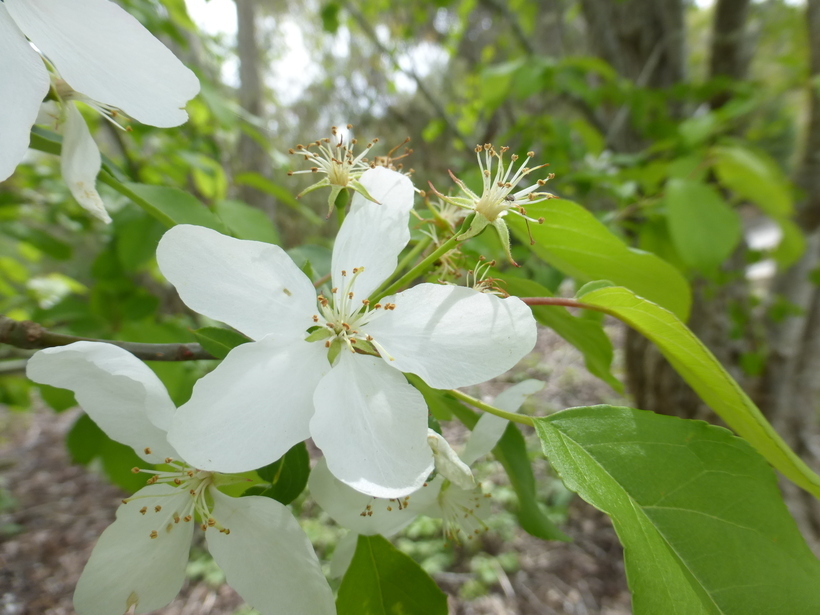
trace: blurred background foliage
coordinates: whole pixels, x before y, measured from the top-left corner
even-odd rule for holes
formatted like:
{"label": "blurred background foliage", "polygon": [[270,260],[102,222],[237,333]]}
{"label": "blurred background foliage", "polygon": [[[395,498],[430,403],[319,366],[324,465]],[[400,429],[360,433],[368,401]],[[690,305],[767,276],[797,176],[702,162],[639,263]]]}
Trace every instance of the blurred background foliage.
{"label": "blurred background foliage", "polygon": [[[202,94],[189,104],[190,121],[179,129],[165,130],[134,124],[124,133],[91,113],[87,116],[102,150],[126,181],[181,188],[193,194],[237,236],[278,243],[322,273],[338,221],[324,220],[325,192],[294,199],[311,177],[286,175],[304,164],[287,149],[329,135],[330,126],[351,123],[361,145],[378,136],[376,155],[384,155],[410,137],[413,154],[400,160],[419,188],[450,189],[448,169],[473,186],[480,180],[472,148],[487,141],[523,154],[532,149],[557,177],[547,187],[559,197],[581,203],[632,247],[660,255],[687,276],[695,295],[690,326],[742,383],[797,452],[816,466],[820,307],[817,227],[820,222],[820,111],[817,107],[820,60],[820,5],[780,0],[696,2],[685,0],[409,0],[405,2],[313,0],[299,3],[269,0],[119,0],[122,5],[165,41],[202,81]],[[99,185],[114,220],[108,227],[94,220],[73,201],[61,179],[57,157],[33,151],[10,180],[0,185],[0,313],[17,320],[32,320],[52,330],[77,336],[143,342],[194,342],[192,330],[210,324],[186,309],[158,273],[153,252],[165,227],[116,191]],[[712,420],[701,403],[643,339],[630,333],[624,344],[627,386],[638,408]],[[22,410],[30,405],[30,384],[23,378],[22,361],[31,352],[0,345],[0,402]],[[525,274],[553,292],[570,292],[588,280],[569,280],[521,246],[514,253]],[[192,363],[151,363],[179,404],[206,367]],[[86,461],[116,446],[87,424],[78,423],[68,440],[75,460]],[[504,262],[501,246],[487,233],[469,250]],[[805,532],[816,512],[795,493],[787,494]],[[72,405],[63,392],[38,386],[44,400],[58,411]],[[116,482],[130,488],[129,476],[114,476]]]}

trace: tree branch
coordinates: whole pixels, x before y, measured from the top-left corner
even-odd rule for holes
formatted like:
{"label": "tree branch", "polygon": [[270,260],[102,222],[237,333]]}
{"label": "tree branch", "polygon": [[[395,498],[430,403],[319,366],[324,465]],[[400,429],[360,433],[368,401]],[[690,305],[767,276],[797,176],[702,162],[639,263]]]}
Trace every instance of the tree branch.
{"label": "tree branch", "polygon": [[471,146],[468,136],[462,134],[454,120],[448,114],[441,103],[432,93],[418,74],[412,69],[407,70],[400,65],[393,52],[381,43],[375,31],[367,21],[366,17],[353,3],[348,1],[344,5],[373,44],[390,60],[394,67],[415,81],[420,92],[428,101],[436,113],[445,123],[449,131],[454,135],[466,146]]}
{"label": "tree branch", "polygon": [[520,297],[521,301],[530,306],[557,306],[578,308],[608,313],[606,310],[597,306],[586,304],[573,299],[556,297]]}
{"label": "tree branch", "polygon": [[206,351],[197,343],[187,343],[156,344],[103,340],[72,336],[51,332],[39,324],[31,321],[17,321],[0,314],[0,343],[24,349],[38,349],[63,346],[79,341],[88,341],[112,344],[128,351],[143,361],[172,361],[215,360],[216,358]]}
{"label": "tree branch", "polygon": [[809,0],[806,11],[806,21],[809,37],[809,79],[807,85],[810,116],[803,156],[795,178],[796,183],[805,193],[805,200],[798,205],[797,222],[806,233],[815,232],[820,226],[820,157],[820,97],[816,84],[820,74],[820,0]]}

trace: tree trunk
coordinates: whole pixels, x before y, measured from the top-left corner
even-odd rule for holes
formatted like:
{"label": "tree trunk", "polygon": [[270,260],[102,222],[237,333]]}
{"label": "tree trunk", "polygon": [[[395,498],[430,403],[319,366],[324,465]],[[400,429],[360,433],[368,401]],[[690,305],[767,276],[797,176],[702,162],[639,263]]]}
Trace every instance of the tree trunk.
{"label": "tree trunk", "polygon": [[[799,262],[776,279],[773,292],[799,309],[801,313],[790,316],[779,322],[767,323],[770,349],[764,381],[766,395],[764,407],[773,425],[800,457],[816,471],[820,468],[820,422],[818,418],[820,395],[820,288],[812,279],[812,274],[820,265],[820,134],[820,97],[814,85],[807,88],[810,99],[810,115],[804,155],[795,175],[795,182],[804,192],[804,198],[798,206],[798,222],[807,236],[807,249]],[[816,553],[820,553],[820,505],[817,500],[786,481],[781,482],[790,509]],[[807,21],[810,50],[810,77],[808,83],[812,85],[820,74],[820,0],[810,0],[807,9]]]}
{"label": "tree trunk", "polygon": [[[234,169],[235,174],[254,172],[268,179],[271,177],[271,164],[270,157],[265,147],[258,141],[267,142],[266,132],[260,121],[265,117],[264,106],[264,91],[261,67],[261,57],[256,30],[257,0],[235,0],[237,12],[237,52],[239,59],[239,72],[240,78],[239,101],[242,108],[251,118],[259,118],[260,122],[255,125],[248,123],[243,127],[237,148],[237,163]],[[243,185],[238,187],[238,197],[243,201],[264,211],[273,219],[275,213],[275,200],[268,194],[249,186]],[[258,138],[251,136],[254,132]]]}

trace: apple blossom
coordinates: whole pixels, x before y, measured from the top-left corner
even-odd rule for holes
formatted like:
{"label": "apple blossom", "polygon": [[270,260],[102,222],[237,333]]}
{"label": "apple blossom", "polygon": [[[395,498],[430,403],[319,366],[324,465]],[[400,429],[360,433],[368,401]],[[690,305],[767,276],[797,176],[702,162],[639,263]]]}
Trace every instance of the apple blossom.
{"label": "apple blossom", "polygon": [[[331,130],[331,137],[318,140],[305,146],[299,145],[288,151],[292,155],[303,155],[305,159],[316,165],[309,169],[288,172],[289,176],[308,173],[324,173],[324,177],[301,192],[296,198],[300,198],[305,194],[324,187],[330,187],[331,191],[328,197],[328,218],[331,214],[340,191],[349,188],[368,199],[373,200],[364,185],[359,181],[363,173],[376,165],[364,158],[378,139],[369,142],[358,156],[354,156],[353,151],[357,141],[349,136],[352,125],[348,124],[345,131],[333,126]],[[317,151],[312,151],[310,147],[315,147]]]}
{"label": "apple blossom", "polygon": [[199,80],[158,40],[134,18],[110,0],[5,0],[0,6],[0,93],[0,182],[10,176],[28,148],[30,128],[37,121],[39,108],[51,86],[62,107],[57,117],[65,127],[62,157],[62,171],[72,193],[81,205],[103,220],[108,218],[94,184],[100,168],[100,155],[74,102],[84,102],[111,119],[121,111],[142,123],[160,127],[176,126],[186,121],[185,103],[199,92]]}
{"label": "apple blossom", "polygon": [[[550,193],[536,191],[555,175],[549,174],[546,179],[540,179],[534,184],[514,192],[516,185],[529,174],[548,165],[544,164],[534,167],[526,166],[535,153],[529,152],[517,171],[512,173],[514,163],[520,158],[514,153],[511,157],[511,164],[505,167],[503,156],[510,148],[502,147],[499,152],[490,143],[474,147],[483,180],[483,189],[481,195],[476,194],[450,171],[451,177],[466,196],[447,196],[440,193],[431,185],[435,194],[448,203],[475,212],[475,217],[471,226],[461,237],[462,240],[478,235],[489,225],[496,229],[510,261],[517,265],[511,256],[509,231],[503,218],[510,212],[518,215],[531,222],[541,222],[544,220],[529,218],[523,205],[530,205],[556,197]],[[497,158],[497,166],[494,176],[492,169]]]}
{"label": "apple blossom", "polygon": [[176,449],[199,467],[239,472],[270,464],[298,442],[311,437],[327,458],[328,467],[338,478],[358,490],[379,497],[396,498],[420,488],[432,468],[432,455],[427,443],[427,407],[419,391],[408,384],[402,372],[413,372],[434,388],[453,388],[481,383],[508,370],[533,348],[537,331],[530,309],[516,297],[503,299],[464,287],[422,284],[371,304],[367,298],[395,271],[399,254],[409,241],[408,220],[415,190],[407,177],[379,166],[366,172],[360,180],[378,204],[357,194],[332,250],[332,292],[317,297],[313,284],[279,246],[230,238],[203,227],[180,225],[167,231],[156,252],[160,269],[192,310],[231,325],[255,341],[235,347],[215,370],[197,382],[190,400],[179,409],[168,436]]}
{"label": "apple blossom", "polygon": [[73,390],[78,402],[107,435],[132,447],[143,460],[152,464],[164,464],[171,469],[145,472],[152,474],[147,486],[122,502],[115,520],[101,535],[79,580],[73,601],[79,615],[120,615],[134,606],[136,615],[163,607],[175,597],[184,581],[189,549],[197,520],[205,534],[209,550],[226,575],[227,581],[242,597],[262,613],[300,613],[322,615],[335,613],[332,594],[310,543],[287,507],[272,499],[259,496],[235,498],[222,493],[218,487],[237,479],[189,466],[165,439],[176,408],[158,377],[137,358],[117,346],[94,342],[77,342],[69,345],[41,350],[28,361],[27,374],[33,381]]}
{"label": "apple blossom", "polygon": [[[417,491],[398,500],[385,500],[373,498],[356,491],[333,477],[321,459],[310,475],[309,484],[311,496],[339,525],[353,531],[342,539],[334,554],[331,569],[334,576],[340,576],[352,557],[357,534],[390,536],[398,532],[420,515],[443,519],[445,535],[452,540],[471,539],[486,528],[483,519],[488,511],[485,501],[487,496],[476,483],[469,466],[492,450],[506,430],[507,420],[485,413],[474,427],[459,458],[442,435],[430,430],[428,440],[436,458],[435,464],[437,475]],[[508,388],[494,400],[493,405],[508,412],[517,412],[527,397],[543,388],[544,382],[528,380]]]}

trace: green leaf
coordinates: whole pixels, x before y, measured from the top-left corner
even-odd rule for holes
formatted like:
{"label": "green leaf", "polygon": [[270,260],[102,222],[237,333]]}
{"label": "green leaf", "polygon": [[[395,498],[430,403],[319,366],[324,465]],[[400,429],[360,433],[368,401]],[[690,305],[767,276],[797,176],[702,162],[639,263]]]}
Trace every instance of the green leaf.
{"label": "green leaf", "polygon": [[786,218],[777,220],[783,234],[781,241],[773,251],[772,255],[780,268],[785,269],[790,267],[798,261],[805,251],[806,247],[806,239],[804,234],[800,227],[791,220]]}
{"label": "green leaf", "polygon": [[[461,403],[445,391],[431,388],[419,377],[410,373],[404,375],[410,383],[422,394],[427,405],[429,413],[436,419],[440,421],[452,420],[454,414],[459,415],[461,409],[466,409]],[[469,425],[471,429],[473,424]]]}
{"label": "green leaf", "polygon": [[695,391],[734,431],[747,440],[776,468],[796,484],[816,496],[820,498],[820,479],[787,445],[767,421],[761,412],[709,350],[674,314],[622,287],[611,287],[594,291],[579,298],[584,304],[600,307],[602,311],[623,321],[641,333],[656,345],[672,366]]}
{"label": "green leaf", "polygon": [[776,613],[820,613],[820,563],[808,548],[782,501],[773,471],[748,443],[722,428],[629,408],[597,406],[566,410],[534,422],[545,453],[570,490],[609,515],[625,549],[625,563],[636,614],[678,613],[688,615],[707,613],[746,615]]}
{"label": "green leaf", "polygon": [[[613,234],[589,212],[581,206],[563,199],[553,199],[539,205],[529,213],[544,217],[545,223],[530,226],[535,243],[531,248],[537,256],[566,274],[575,278],[581,283],[594,280],[610,280],[616,284],[625,286],[667,308],[684,320],[688,317],[691,304],[691,292],[687,281],[676,268],[652,254],[629,248],[624,242]],[[526,222],[518,216],[507,216],[508,224],[520,241],[530,243]]]}
{"label": "green leaf", "polygon": [[57,412],[61,412],[77,405],[73,392],[66,389],[58,388],[43,384],[37,385],[42,400],[50,407]]}
{"label": "green leaf", "polygon": [[519,502],[518,517],[521,527],[531,535],[546,540],[571,541],[546,515],[539,506],[536,490],[535,478],[527,451],[525,440],[515,423],[510,423],[493,451],[494,456],[503,466],[518,497]]}
{"label": "green leaf", "polygon": [[69,260],[72,256],[72,247],[69,243],[65,242],[42,230],[16,222],[4,222],[2,230],[3,233],[20,241],[28,243],[36,248],[48,256],[57,260]]}
{"label": "green leaf", "polygon": [[280,241],[279,235],[271,219],[261,210],[236,200],[222,200],[216,204],[216,212],[235,238],[253,240],[279,245]]}
{"label": "green leaf", "polygon": [[415,561],[395,548],[381,535],[369,536],[359,536],[355,553],[339,589],[336,605],[338,615],[448,615],[447,597]]}
{"label": "green leaf", "polygon": [[[586,318],[573,316],[565,308],[558,306],[532,306],[533,315],[539,323],[550,328],[583,353],[585,365],[590,372],[601,379],[619,392],[623,392],[623,384],[610,372],[613,356],[613,348],[610,340],[603,330],[602,324]],[[553,296],[548,289],[535,282],[524,279],[507,277],[505,288],[510,294],[521,297],[549,297]]]}
{"label": "green leaf", "polygon": [[319,226],[323,225],[324,220],[314,212],[305,204],[296,199],[290,190],[276,183],[256,172],[247,172],[237,175],[234,179],[235,185],[246,185],[271,195],[276,198],[279,203],[283,204],[305,218],[309,223]]}
{"label": "green leaf", "polygon": [[335,34],[340,26],[340,20],[339,15],[341,6],[335,2],[329,2],[322,7],[320,14],[323,30],[331,34]]}
{"label": "green leaf", "polygon": [[237,346],[252,341],[240,333],[232,330],[215,327],[205,327],[192,331],[197,340],[205,350],[218,359],[224,359],[230,351]]}
{"label": "green leaf", "polygon": [[106,437],[104,433],[88,415],[82,414],[75,422],[66,437],[66,446],[73,462],[78,464],[85,465],[91,462],[95,457],[99,455]]}
{"label": "green leaf", "polygon": [[101,174],[100,179],[115,187],[147,212],[169,227],[179,224],[189,224],[203,226],[227,234],[228,232],[223,223],[202,203],[192,195],[179,189],[162,186],[142,184],[129,182],[121,184],[109,176]]}
{"label": "green leaf", "polygon": [[682,179],[672,179],[667,182],[664,200],[671,237],[679,255],[685,263],[703,273],[713,272],[730,255],[740,242],[742,233],[740,218],[715,189],[703,183]]}
{"label": "green leaf", "polygon": [[264,480],[271,483],[271,487],[258,494],[272,498],[285,505],[290,504],[301,494],[307,484],[310,471],[310,459],[305,442],[300,442],[290,449],[285,455],[275,462],[257,470],[257,474]]}
{"label": "green leaf", "polygon": [[159,240],[166,229],[159,221],[138,209],[132,208],[126,208],[114,215],[114,224],[116,231],[116,252],[125,272],[134,272],[154,258]]}
{"label": "green leaf", "polygon": [[714,160],[714,169],[720,183],[744,199],[756,204],[762,211],[775,218],[790,216],[794,210],[790,184],[775,162],[762,153],[740,145],[714,146],[710,153]]}
{"label": "green leaf", "polygon": [[486,111],[491,111],[498,107],[505,99],[508,95],[512,87],[515,75],[520,68],[526,64],[523,58],[501,64],[493,65],[486,68],[481,72],[480,79],[480,96]]}

